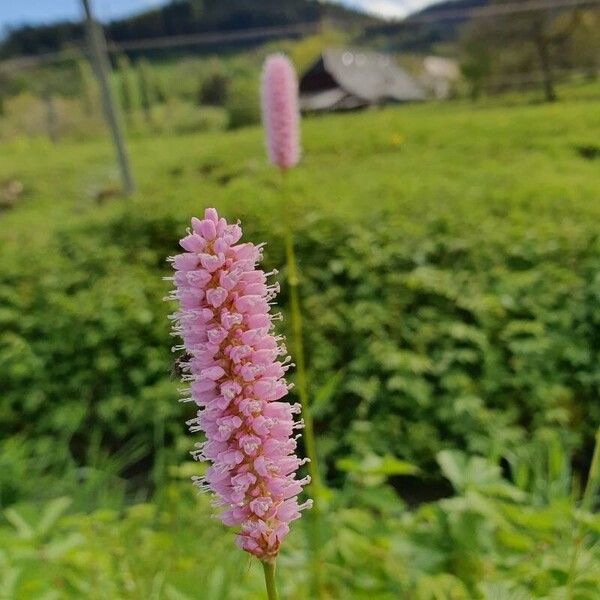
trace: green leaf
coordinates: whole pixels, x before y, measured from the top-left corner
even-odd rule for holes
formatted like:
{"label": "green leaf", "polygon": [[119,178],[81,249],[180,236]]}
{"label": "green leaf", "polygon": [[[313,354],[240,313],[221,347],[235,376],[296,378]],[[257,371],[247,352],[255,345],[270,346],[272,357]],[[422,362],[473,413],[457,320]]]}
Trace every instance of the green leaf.
{"label": "green leaf", "polygon": [[17,530],[17,534],[24,539],[32,539],[35,535],[35,531],[15,509],[10,508],[3,511],[6,518],[13,526]]}
{"label": "green leaf", "polygon": [[464,487],[467,464],[467,458],[462,452],[458,451],[445,450],[438,453],[436,457],[443,474],[450,482],[456,490],[460,490]]}
{"label": "green leaf", "polygon": [[[504,484],[497,487],[499,492],[507,492],[506,484],[502,481],[500,470],[498,466],[479,456],[468,457],[463,453],[456,450],[445,450],[438,453],[436,457],[444,475],[451,483],[456,490],[462,492],[470,488],[479,489],[488,488],[493,485]],[[519,491],[515,489],[512,493],[519,496]]]}
{"label": "green leaf", "polygon": [[72,502],[71,498],[65,497],[60,497],[50,502],[45,508],[40,519],[35,528],[38,536],[42,537],[46,535],[58,520],[65,512]]}
{"label": "green leaf", "polygon": [[313,417],[318,418],[336,408],[330,403],[330,402],[336,391],[340,385],[345,373],[345,369],[341,369],[335,373],[321,386],[319,388],[313,396],[310,404],[309,409]]}
{"label": "green leaf", "polygon": [[336,467],[342,471],[352,473],[358,473],[366,475],[382,475],[386,476],[401,475],[413,475],[419,472],[419,468],[410,463],[403,461],[391,456],[377,456],[373,454],[369,454],[364,459],[360,460],[352,458],[343,458],[336,461]]}

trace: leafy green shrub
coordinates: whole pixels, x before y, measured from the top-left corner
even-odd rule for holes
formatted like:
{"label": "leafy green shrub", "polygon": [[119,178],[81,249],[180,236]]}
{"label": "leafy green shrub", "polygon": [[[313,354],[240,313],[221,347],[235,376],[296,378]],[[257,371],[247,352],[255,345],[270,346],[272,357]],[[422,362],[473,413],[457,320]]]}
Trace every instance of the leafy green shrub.
{"label": "leafy green shrub", "polygon": [[147,120],[143,113],[139,111],[130,116],[130,131],[139,135],[147,135],[149,131],[165,134],[187,134],[201,132],[221,131],[227,128],[228,122],[228,115],[224,108],[212,106],[198,106],[188,101],[184,101],[170,96],[161,106],[157,104],[151,107],[151,120]]}
{"label": "leafy green shrub", "polygon": [[[600,519],[583,503],[578,507],[566,451],[558,436],[546,431],[533,444],[540,460],[539,465],[522,456],[523,463],[512,462],[519,476],[508,482],[495,462],[456,451],[442,451],[436,456],[443,474],[452,484],[456,495],[409,510],[382,479],[372,479],[376,472],[384,477],[406,470],[407,465],[389,460],[369,460],[337,491],[330,490],[322,513],[323,535],[322,557],[325,587],[332,598],[438,600],[514,600],[560,598],[595,600],[600,582]],[[48,588],[60,589],[62,598],[78,598],[93,593],[102,597],[135,598],[157,596],[176,600],[197,597],[200,580],[204,599],[264,598],[259,562],[245,557],[233,545],[232,532],[212,517],[214,510],[207,495],[194,498],[191,485],[171,480],[151,502],[122,506],[90,502],[88,514],[78,512],[70,498],[60,497],[42,505],[23,504],[9,508],[0,517],[0,594],[18,600],[37,596]],[[302,600],[308,597],[309,565],[305,540],[311,517],[307,516],[295,523],[279,558],[279,584],[285,599]],[[188,478],[190,463],[170,470],[172,478]]]}
{"label": "leafy green shrub", "polygon": [[[168,288],[143,262],[131,266],[131,270],[122,268],[126,260],[122,251],[114,246],[100,244],[98,239],[80,240],[81,231],[63,236],[60,253],[47,257],[40,269],[22,266],[23,278],[13,279],[15,273],[8,274],[9,283],[1,298],[3,327],[0,336],[0,357],[3,367],[0,377],[3,396],[0,408],[0,427],[4,433],[19,431],[33,440],[44,434],[55,436],[56,442],[69,444],[76,456],[83,460],[93,432],[99,432],[105,447],[116,449],[126,440],[140,436],[150,446],[154,445],[156,432],[167,422],[179,430],[176,384],[169,376],[170,357],[166,317],[167,307],[160,301]],[[41,320],[35,315],[47,315]]]}
{"label": "leafy green shrub", "polygon": [[[342,223],[313,214],[293,215],[301,278],[301,292],[306,321],[306,344],[320,449],[332,465],[337,458],[369,451],[406,459],[421,467],[431,467],[439,450],[456,447],[487,455],[522,444],[532,431],[542,428],[564,430],[582,452],[600,418],[598,363],[600,348],[600,250],[594,231],[573,237],[570,233],[527,228],[481,242],[487,232],[464,228],[458,238],[451,223],[434,216],[424,221],[418,234],[383,213],[368,224]],[[158,434],[168,447],[183,428],[183,414],[177,402],[177,380],[168,372],[173,360],[167,318],[170,307],[162,301],[168,290],[166,256],[177,252],[176,241],[187,224],[158,213],[134,213],[125,207],[104,221],[94,220],[63,230],[55,253],[32,261],[25,255],[2,271],[0,355],[3,398],[0,408],[0,432],[60,436],[80,455],[92,430],[98,430],[106,447],[117,448],[125,439],[139,438],[151,449]],[[241,215],[249,239],[267,239],[266,270],[285,264],[280,234],[269,216]],[[283,268],[281,306],[286,313],[287,295]]]}
{"label": "leafy green shrub", "polygon": [[222,106],[226,103],[229,84],[230,80],[225,73],[216,70],[212,72],[201,82],[198,96],[199,104],[201,105]]}
{"label": "leafy green shrub", "polygon": [[[0,122],[0,139],[7,140],[27,136],[36,137],[49,135],[48,117],[48,107],[42,98],[28,93],[22,93],[8,98],[4,102],[5,115]],[[54,119],[53,124],[55,134],[60,138],[68,136],[78,139],[88,138],[102,132],[102,120],[100,114],[90,113],[86,107],[78,100],[57,95],[53,100]]]}
{"label": "leafy green shrub", "polygon": [[227,98],[226,107],[229,117],[229,128],[234,129],[256,124],[260,122],[260,109],[258,89],[256,82],[252,80],[236,79],[232,84]]}
{"label": "leafy green shrub", "polygon": [[218,107],[206,106],[199,107],[190,103],[182,102],[177,100],[169,99],[159,116],[162,130],[179,134],[195,132],[217,131],[225,129],[228,123],[228,117],[227,112],[223,109]]}

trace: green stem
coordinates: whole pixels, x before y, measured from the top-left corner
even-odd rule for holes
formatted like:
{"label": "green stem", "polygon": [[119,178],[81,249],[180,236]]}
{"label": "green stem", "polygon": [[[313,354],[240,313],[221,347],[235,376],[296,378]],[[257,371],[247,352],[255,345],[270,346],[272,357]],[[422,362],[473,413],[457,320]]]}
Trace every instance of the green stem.
{"label": "green stem", "polygon": [[272,561],[261,561],[263,567],[268,600],[278,600],[279,597],[277,591],[275,581],[275,572],[276,566],[274,558]]}
{"label": "green stem", "polygon": [[299,280],[292,232],[290,221],[291,208],[287,198],[285,180],[285,171],[282,171],[281,188],[283,216],[283,221],[285,225],[285,242],[287,275],[290,298],[290,311],[294,360],[296,365],[296,390],[301,406],[304,423],[303,438],[306,457],[309,459],[308,470],[311,480],[309,492],[313,500],[313,506],[310,512],[306,517],[308,521],[308,530],[311,553],[312,591],[312,597],[322,598],[322,566],[320,558],[321,538],[321,527],[320,504],[321,483],[317,460],[316,445],[311,411],[310,410],[302,329],[302,315],[299,294]]}
{"label": "green stem", "polygon": [[302,315],[299,294],[299,281],[290,216],[293,212],[287,192],[286,177],[286,170],[281,170],[281,200],[283,220],[285,227],[285,243],[287,276],[290,298],[290,310],[293,350],[293,356],[296,367],[296,390],[301,405],[304,424],[303,437],[306,456],[309,460],[308,469],[311,480],[310,488],[312,492],[314,504],[317,505],[321,486],[317,461],[315,438],[312,417],[310,410],[302,330]]}
{"label": "green stem", "polygon": [[298,289],[299,283],[292,235],[289,229],[286,229],[286,254],[290,300],[290,307],[294,352],[294,358],[296,365],[296,387],[302,410],[304,425],[303,435],[306,455],[309,459],[308,468],[311,479],[311,485],[315,496],[319,496],[320,480],[317,466],[315,438],[312,417],[309,407],[309,400],[307,386],[307,381],[302,334],[302,319]]}

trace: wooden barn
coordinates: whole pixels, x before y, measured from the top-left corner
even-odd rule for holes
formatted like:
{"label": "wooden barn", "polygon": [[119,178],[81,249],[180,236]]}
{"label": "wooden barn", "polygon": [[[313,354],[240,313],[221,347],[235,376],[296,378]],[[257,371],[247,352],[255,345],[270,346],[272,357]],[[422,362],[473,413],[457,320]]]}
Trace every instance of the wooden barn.
{"label": "wooden barn", "polygon": [[300,78],[300,105],[302,110],[308,112],[347,110],[356,109],[393,102],[411,102],[424,100],[426,95],[418,82],[405,71],[396,65],[390,57],[384,54],[358,49],[329,49],[322,53],[314,63]]}

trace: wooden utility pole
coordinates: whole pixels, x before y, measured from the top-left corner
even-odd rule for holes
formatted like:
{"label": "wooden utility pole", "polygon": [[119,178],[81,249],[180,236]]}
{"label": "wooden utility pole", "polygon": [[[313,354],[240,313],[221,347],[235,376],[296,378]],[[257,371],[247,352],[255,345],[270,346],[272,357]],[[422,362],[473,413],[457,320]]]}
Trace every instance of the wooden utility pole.
{"label": "wooden utility pole", "polygon": [[85,14],[86,28],[91,62],[99,84],[103,109],[115,148],[121,176],[124,193],[128,195],[133,192],[135,187],[131,173],[126,149],[118,112],[110,87],[109,76],[110,66],[105,38],[100,26],[95,22],[90,5],[90,0],[81,0]]}

